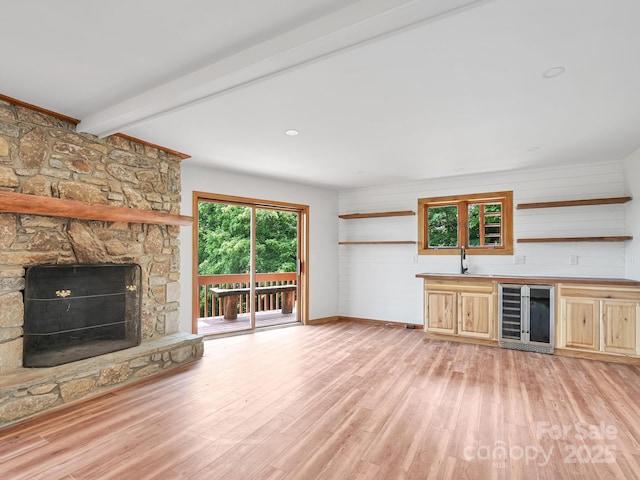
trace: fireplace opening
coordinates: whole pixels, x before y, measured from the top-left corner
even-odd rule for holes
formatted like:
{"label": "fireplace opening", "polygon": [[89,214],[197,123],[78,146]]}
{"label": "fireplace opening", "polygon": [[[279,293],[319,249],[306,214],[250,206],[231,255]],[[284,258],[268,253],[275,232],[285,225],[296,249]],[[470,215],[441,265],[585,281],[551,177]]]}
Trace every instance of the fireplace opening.
{"label": "fireplace opening", "polygon": [[83,264],[79,265],[40,265],[27,268],[25,275],[24,303],[25,307],[23,363],[24,367],[49,367],[129,348],[140,344],[141,292],[141,270],[139,265],[133,264],[122,265],[110,264]]}

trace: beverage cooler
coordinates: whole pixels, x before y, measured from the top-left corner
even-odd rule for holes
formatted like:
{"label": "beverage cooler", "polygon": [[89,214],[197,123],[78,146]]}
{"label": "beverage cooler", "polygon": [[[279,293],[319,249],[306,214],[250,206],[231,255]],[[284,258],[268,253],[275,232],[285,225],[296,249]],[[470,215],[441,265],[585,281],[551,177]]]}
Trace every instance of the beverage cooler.
{"label": "beverage cooler", "polygon": [[552,354],[554,350],[554,289],[553,285],[499,284],[499,343],[501,347]]}

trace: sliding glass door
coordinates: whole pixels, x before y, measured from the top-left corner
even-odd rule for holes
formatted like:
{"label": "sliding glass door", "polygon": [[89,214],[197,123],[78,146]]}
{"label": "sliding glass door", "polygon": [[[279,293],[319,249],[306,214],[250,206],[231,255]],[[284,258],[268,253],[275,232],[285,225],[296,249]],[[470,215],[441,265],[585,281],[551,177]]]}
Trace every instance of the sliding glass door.
{"label": "sliding glass door", "polygon": [[300,322],[303,318],[300,306],[305,305],[306,279],[301,267],[306,263],[306,207],[287,205],[234,197],[224,197],[196,192],[194,196],[194,208],[198,213],[194,228],[198,244],[194,246],[194,271],[196,290],[194,294],[194,333],[209,335],[231,333],[284,324]]}

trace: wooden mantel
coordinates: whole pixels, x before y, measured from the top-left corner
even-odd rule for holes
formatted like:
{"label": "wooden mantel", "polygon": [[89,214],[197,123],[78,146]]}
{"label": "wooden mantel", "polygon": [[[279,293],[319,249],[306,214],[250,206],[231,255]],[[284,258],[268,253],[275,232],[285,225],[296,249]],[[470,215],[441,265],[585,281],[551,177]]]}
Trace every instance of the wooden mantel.
{"label": "wooden mantel", "polygon": [[107,205],[95,204],[78,201],[11,192],[0,191],[0,212],[38,215],[71,218],[76,219],[165,225],[187,226],[193,224],[193,217],[180,215],[174,215],[162,212]]}

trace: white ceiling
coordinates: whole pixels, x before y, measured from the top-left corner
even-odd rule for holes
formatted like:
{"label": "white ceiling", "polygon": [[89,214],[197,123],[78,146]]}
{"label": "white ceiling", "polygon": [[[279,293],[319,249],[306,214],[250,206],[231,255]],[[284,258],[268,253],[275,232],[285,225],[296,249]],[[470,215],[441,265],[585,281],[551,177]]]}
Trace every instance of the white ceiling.
{"label": "white ceiling", "polygon": [[[117,131],[191,155],[185,162],[338,189],[413,181],[420,179],[566,163],[596,162],[623,159],[640,146],[640,3],[636,0],[310,0],[149,0],[96,2],[35,0],[27,2],[2,2],[0,93],[82,120],[77,129],[103,136]],[[564,75],[545,79],[542,73],[553,67],[565,67]],[[300,134],[291,138],[283,132],[296,128]]]}

